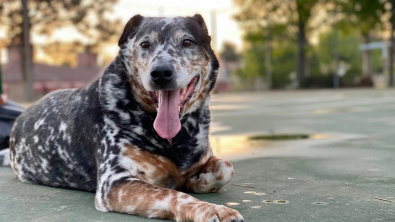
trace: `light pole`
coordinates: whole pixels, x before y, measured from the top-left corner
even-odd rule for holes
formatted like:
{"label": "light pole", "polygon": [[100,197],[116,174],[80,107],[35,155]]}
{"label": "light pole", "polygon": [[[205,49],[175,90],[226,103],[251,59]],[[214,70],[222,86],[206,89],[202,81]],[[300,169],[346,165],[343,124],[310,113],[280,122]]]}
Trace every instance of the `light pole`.
{"label": "light pole", "polygon": [[212,47],[215,49],[217,49],[217,29],[216,24],[217,26],[216,18],[217,12],[214,8],[212,11],[211,9],[210,19],[211,17],[211,33],[212,43]]}
{"label": "light pole", "polygon": [[158,13],[159,17],[164,17],[164,7],[162,6],[161,5],[158,9]]}
{"label": "light pole", "polygon": [[0,97],[3,93],[2,80],[2,54],[1,50],[2,50],[0,47]]}

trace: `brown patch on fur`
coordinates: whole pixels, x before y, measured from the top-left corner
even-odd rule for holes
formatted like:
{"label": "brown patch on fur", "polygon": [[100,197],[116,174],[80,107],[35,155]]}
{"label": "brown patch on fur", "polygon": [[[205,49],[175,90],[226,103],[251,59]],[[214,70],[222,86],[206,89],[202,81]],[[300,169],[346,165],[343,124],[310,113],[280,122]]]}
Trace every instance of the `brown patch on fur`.
{"label": "brown patch on fur", "polygon": [[216,179],[218,180],[222,180],[224,178],[224,174],[221,172],[217,177]]}
{"label": "brown patch on fur", "polygon": [[135,181],[131,182],[113,185],[110,190],[107,197],[108,203],[112,211],[123,212],[138,215],[166,219],[174,219],[174,214],[171,210],[171,206],[166,210],[153,209],[153,206],[158,202],[162,200],[167,196],[175,196],[176,191],[174,191],[167,189],[160,189],[152,185],[139,181]]}
{"label": "brown patch on fur", "polygon": [[[200,76],[200,82],[201,80],[200,86],[197,90],[196,88],[195,91],[190,100],[185,104],[184,109],[187,113],[191,107],[197,102],[203,103],[205,100],[208,94],[209,78],[209,70],[207,70],[203,69]],[[210,58],[206,52],[205,56],[197,60],[192,60],[189,68],[188,69],[188,73],[193,73],[194,66],[195,67],[210,67]]]}
{"label": "brown patch on fur", "polygon": [[181,183],[185,182],[185,178],[182,178],[179,171],[173,162],[168,159],[156,154],[153,154],[146,151],[141,150],[133,146],[127,146],[127,148],[123,155],[131,159],[135,162],[137,166],[139,171],[144,172],[144,174],[137,175],[136,177],[142,180],[151,184],[163,187],[168,187],[170,183],[175,182],[175,187],[171,187],[174,188],[179,187]]}
{"label": "brown patch on fur", "polygon": [[[232,164],[228,161],[221,160],[214,156],[211,156],[204,166],[202,167],[197,176],[188,179],[186,183],[186,188],[191,191],[199,193],[218,192],[222,186],[229,182],[229,181],[233,176],[234,171],[231,169],[233,168]],[[231,171],[227,171],[229,167],[230,169]],[[231,172],[230,176],[229,172]],[[211,174],[211,176],[207,175]]]}
{"label": "brown patch on fur", "polygon": [[133,93],[135,98],[140,104],[143,108],[145,110],[152,112],[156,112],[156,106],[154,102],[151,98],[148,93],[142,85],[143,84],[140,84],[136,78],[137,77],[132,76],[131,78],[130,76],[130,82]]}
{"label": "brown patch on fur", "polygon": [[170,160],[160,155],[151,153],[140,149],[132,145],[127,145],[125,151],[121,154],[131,159],[135,162],[138,169],[141,173],[138,175],[136,177],[148,183],[162,187],[173,188],[175,189],[183,187],[187,178],[197,173],[203,166],[212,155],[211,149],[209,149],[203,157],[199,161],[191,167],[184,171],[180,171],[174,163]]}
{"label": "brown patch on fur", "polygon": [[139,181],[135,181],[116,184],[112,186],[107,196],[107,202],[111,211],[126,213],[152,218],[157,218],[180,221],[207,221],[211,218],[218,218],[220,219],[228,217],[236,218],[239,214],[238,212],[229,208],[208,203],[198,200],[186,194],[176,191],[159,187]]}
{"label": "brown patch on fur", "polygon": [[159,42],[159,37],[157,32],[153,31],[150,33],[150,34],[156,42]]}
{"label": "brown patch on fur", "polygon": [[[170,177],[177,179],[178,185],[183,184],[187,178],[200,172],[211,170],[221,170],[218,165],[219,158],[213,157],[211,147],[197,164],[184,171],[179,171],[175,165],[170,160],[159,155],[143,151],[132,145],[128,145],[122,155],[132,159],[140,172],[145,172],[135,177],[141,180],[127,181],[113,184],[110,189],[104,201],[109,210],[119,212],[133,214],[151,218],[157,218],[180,221],[206,221],[215,218],[220,221],[226,221],[236,218],[241,218],[241,215],[236,211],[229,208],[200,201],[191,196],[177,191],[159,187],[167,185]],[[212,188],[209,192],[216,192],[221,188]],[[148,183],[155,183],[153,185]]]}
{"label": "brown patch on fur", "polygon": [[178,30],[174,32],[173,36],[172,36],[174,41],[176,41],[183,38],[183,37],[185,33],[183,30]]}

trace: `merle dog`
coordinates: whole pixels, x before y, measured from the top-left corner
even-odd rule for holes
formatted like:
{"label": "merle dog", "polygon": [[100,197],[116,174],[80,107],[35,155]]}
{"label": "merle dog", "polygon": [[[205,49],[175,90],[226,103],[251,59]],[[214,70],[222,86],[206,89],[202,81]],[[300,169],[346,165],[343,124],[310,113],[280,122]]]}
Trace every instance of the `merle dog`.
{"label": "merle dog", "polygon": [[95,205],[99,211],[113,211],[138,215],[180,221],[219,222],[241,222],[244,218],[236,211],[227,207],[201,201],[174,189],[200,193],[218,192],[233,177],[233,168],[230,162],[218,159],[213,155],[208,138],[210,119],[209,103],[211,91],[215,83],[219,64],[210,46],[210,38],[202,16],[166,18],[149,18],[136,15],[129,20],[119,41],[120,50],[118,55],[96,82],[84,88],[61,90],[50,93],[31,107],[17,119],[12,132],[10,142],[10,154],[11,166],[19,180],[56,187],[82,190],[96,192]]}

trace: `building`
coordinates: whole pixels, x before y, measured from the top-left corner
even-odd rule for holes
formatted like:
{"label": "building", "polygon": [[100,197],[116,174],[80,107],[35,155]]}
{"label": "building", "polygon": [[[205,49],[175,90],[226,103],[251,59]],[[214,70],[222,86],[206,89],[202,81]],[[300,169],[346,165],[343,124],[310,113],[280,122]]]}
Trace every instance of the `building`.
{"label": "building", "polygon": [[239,84],[239,80],[235,77],[234,73],[238,71],[241,67],[241,62],[239,61],[233,61],[235,62],[227,61],[225,60],[220,58],[219,63],[220,61],[220,67],[218,73],[218,75],[215,88],[215,92],[222,92],[231,91]]}
{"label": "building", "polygon": [[[89,52],[84,52],[79,54],[78,55],[78,64],[75,68],[67,66],[53,66],[40,63],[33,63],[34,84],[34,88],[36,95],[36,99],[40,98],[49,92],[59,89],[70,88],[80,88],[92,82],[100,75],[102,70],[97,64],[97,55]],[[22,67],[21,65],[22,59],[19,47],[12,46],[7,48],[8,56],[8,62],[2,66],[2,76],[4,92],[13,100],[18,101],[22,101],[24,96],[24,91],[22,75]]]}

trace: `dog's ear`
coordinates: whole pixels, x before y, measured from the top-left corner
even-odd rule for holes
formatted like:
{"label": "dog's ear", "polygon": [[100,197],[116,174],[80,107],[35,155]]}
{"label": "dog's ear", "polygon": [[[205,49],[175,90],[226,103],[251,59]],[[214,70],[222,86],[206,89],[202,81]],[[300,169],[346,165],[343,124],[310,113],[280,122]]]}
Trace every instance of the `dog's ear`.
{"label": "dog's ear", "polygon": [[138,14],[134,16],[133,16],[127,23],[119,40],[118,45],[120,46],[126,42],[127,42],[128,38],[134,35],[136,31],[136,29],[140,24],[144,17]]}
{"label": "dog's ear", "polygon": [[208,30],[205,22],[203,18],[200,14],[196,14],[193,16],[193,20],[194,18],[196,22],[197,21],[200,26],[204,31],[207,35],[209,35],[208,32]]}

